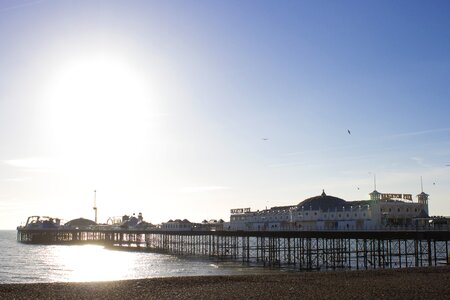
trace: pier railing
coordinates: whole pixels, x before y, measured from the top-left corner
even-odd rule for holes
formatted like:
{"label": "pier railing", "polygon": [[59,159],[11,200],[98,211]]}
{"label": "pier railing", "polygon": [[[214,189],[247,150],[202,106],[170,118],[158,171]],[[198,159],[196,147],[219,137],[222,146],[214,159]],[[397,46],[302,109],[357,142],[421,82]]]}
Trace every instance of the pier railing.
{"label": "pier railing", "polygon": [[17,241],[25,243],[48,244],[97,244],[120,250],[156,252],[182,256],[195,256],[208,257],[212,259],[241,261],[243,264],[282,267],[304,270],[337,269],[401,268],[408,267],[433,266],[450,263],[450,230],[419,230],[329,231],[176,231],[90,228],[82,229],[59,228],[55,229],[34,229],[18,228]]}

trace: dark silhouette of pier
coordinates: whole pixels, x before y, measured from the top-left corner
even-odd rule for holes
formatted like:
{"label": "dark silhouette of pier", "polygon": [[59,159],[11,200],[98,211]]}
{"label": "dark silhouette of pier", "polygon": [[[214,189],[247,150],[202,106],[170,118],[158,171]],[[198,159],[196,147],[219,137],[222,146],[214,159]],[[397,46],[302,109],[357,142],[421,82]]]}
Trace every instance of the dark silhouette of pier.
{"label": "dark silhouette of pier", "polygon": [[348,269],[403,268],[407,267],[436,266],[442,264],[450,264],[450,230],[398,230],[376,231],[187,231],[166,231],[155,229],[151,230],[86,228],[82,229],[59,228],[45,229],[28,229],[18,227],[17,232],[17,240],[22,243],[41,244],[59,244],[63,245],[80,244],[96,244],[119,250],[156,252],[180,256],[199,256],[214,259],[240,261],[244,264],[274,267],[285,267],[302,270]]}

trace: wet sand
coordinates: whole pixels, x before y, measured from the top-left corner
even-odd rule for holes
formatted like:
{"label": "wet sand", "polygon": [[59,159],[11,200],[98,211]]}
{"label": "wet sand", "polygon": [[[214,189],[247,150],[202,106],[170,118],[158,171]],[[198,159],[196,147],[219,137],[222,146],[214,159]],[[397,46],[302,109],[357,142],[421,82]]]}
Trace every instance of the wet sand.
{"label": "wet sand", "polygon": [[6,284],[0,285],[0,299],[363,299],[387,298],[396,299],[450,299],[450,266],[443,267],[382,270],[324,272],[281,273],[277,275],[214,276],[190,277],[175,277],[87,283],[47,283],[25,284]]}

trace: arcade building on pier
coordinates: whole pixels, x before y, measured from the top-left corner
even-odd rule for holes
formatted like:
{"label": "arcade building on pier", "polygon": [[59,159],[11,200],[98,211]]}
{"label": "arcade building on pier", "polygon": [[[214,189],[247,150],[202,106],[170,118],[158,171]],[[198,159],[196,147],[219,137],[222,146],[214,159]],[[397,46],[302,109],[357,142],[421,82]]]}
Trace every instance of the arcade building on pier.
{"label": "arcade building on pier", "polygon": [[417,202],[413,202],[412,194],[388,194],[380,193],[375,189],[370,195],[370,200],[347,201],[340,198],[328,195],[323,191],[321,195],[308,198],[296,205],[288,206],[279,206],[268,209],[253,211],[249,208],[231,209],[230,223],[224,223],[224,229],[257,231],[264,230],[368,230],[386,229],[390,227],[413,228],[426,225],[429,219],[428,210],[428,195],[422,191],[417,197]]}

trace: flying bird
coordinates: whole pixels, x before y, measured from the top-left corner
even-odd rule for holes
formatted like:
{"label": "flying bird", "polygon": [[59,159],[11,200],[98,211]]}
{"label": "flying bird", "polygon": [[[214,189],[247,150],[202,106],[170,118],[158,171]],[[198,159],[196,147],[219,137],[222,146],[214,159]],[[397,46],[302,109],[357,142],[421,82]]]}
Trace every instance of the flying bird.
{"label": "flying bird", "polygon": [[351,135],[351,131],[349,129],[347,130],[349,135]]}
{"label": "flying bird", "polygon": [[262,140],[267,141],[269,139],[267,138],[262,138]]}

